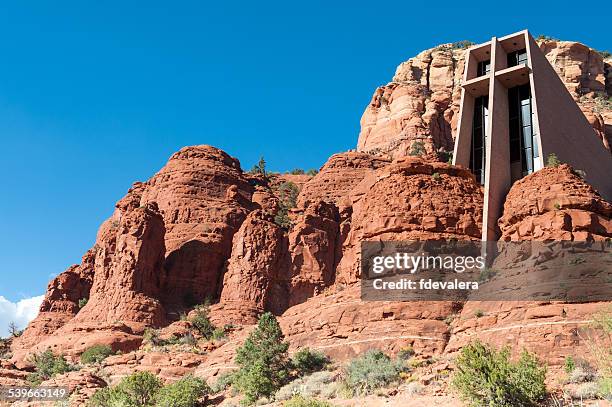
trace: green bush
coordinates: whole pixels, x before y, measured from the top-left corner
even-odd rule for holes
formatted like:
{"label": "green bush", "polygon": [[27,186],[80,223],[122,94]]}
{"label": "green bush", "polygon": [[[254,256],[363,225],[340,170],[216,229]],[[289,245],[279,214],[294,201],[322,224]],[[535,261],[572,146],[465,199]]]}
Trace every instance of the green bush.
{"label": "green bush", "polygon": [[159,333],[156,329],[150,328],[146,328],[143,335],[143,342],[156,346],[160,344],[161,341],[159,337]]}
{"label": "green bush", "polygon": [[305,171],[302,169],[296,168],[292,170],[291,169],[290,174],[295,175],[301,175],[305,174]]}
{"label": "green bush", "polygon": [[231,386],[233,381],[234,374],[235,373],[230,371],[222,374],[218,377],[216,382],[213,384],[211,389],[211,393],[218,393],[226,389],[230,386]]}
{"label": "green bush", "polygon": [[210,388],[204,380],[190,376],[186,376],[180,380],[164,387],[159,391],[156,397],[156,406],[161,407],[195,407],[199,405],[200,400],[206,397],[210,392]]}
{"label": "green bush", "polygon": [[263,156],[262,156],[256,165],[254,165],[250,172],[253,174],[264,175],[262,176],[267,177],[268,174],[266,168],[266,162]]}
{"label": "green bush", "polygon": [[99,363],[105,359],[109,356],[113,354],[112,348],[108,345],[94,345],[83,352],[80,357],[81,363],[86,364]]}
{"label": "green bush", "polygon": [[576,368],[576,365],[573,357],[571,356],[567,356],[565,359],[564,364],[564,368],[565,372],[569,374],[570,373]]}
{"label": "green bush", "polygon": [[39,354],[35,354],[31,359],[31,361],[35,367],[35,372],[28,375],[27,379],[30,384],[38,384],[55,376],[56,375],[65,373],[73,369],[72,368],[65,359],[63,355],[56,355],[49,349]]}
{"label": "green bush", "polygon": [[138,372],[124,378],[119,384],[113,387],[108,387],[97,391],[88,402],[91,407],[151,407],[156,406],[155,402],[158,394],[162,386],[161,382],[154,374],[147,372]]}
{"label": "green bush", "polygon": [[310,169],[305,173],[308,175],[313,176],[317,175],[319,171],[316,169]]}
{"label": "green bush", "polygon": [[425,146],[424,142],[420,141],[416,141],[411,144],[411,147],[409,153],[410,156],[421,156],[425,154],[426,152]]}
{"label": "green bush", "polygon": [[88,302],[88,298],[81,298],[80,300],[79,298],[78,305],[79,309],[82,309]]}
{"label": "green bush", "polygon": [[195,315],[189,320],[198,333],[207,339],[211,339],[214,331],[215,331],[215,327],[212,323],[209,318],[209,310],[207,305],[197,307]]}
{"label": "green bush", "polygon": [[313,351],[308,348],[302,348],[293,355],[291,359],[291,364],[300,376],[324,369],[330,362],[329,358],[323,353],[319,351]]}
{"label": "green bush", "polygon": [[226,334],[225,329],[220,327],[219,328],[215,328],[211,335],[211,339],[214,340],[221,340],[221,339],[225,338]]}
{"label": "green bush", "polygon": [[547,158],[547,162],[546,166],[551,167],[558,167],[561,163],[556,154],[552,153],[550,154],[549,154]]}
{"label": "green bush", "polygon": [[352,360],[345,369],[345,383],[348,391],[354,395],[362,395],[371,393],[375,389],[386,386],[398,380],[400,374],[403,370],[403,364],[392,361],[386,354],[379,350],[370,350],[359,357]]}
{"label": "green bush", "polygon": [[297,395],[289,400],[283,403],[283,407],[332,407],[332,404],[312,398],[307,398]]}
{"label": "green bush", "polygon": [[242,346],[238,349],[235,360],[240,369],[233,375],[232,385],[245,396],[243,404],[253,404],[261,397],[270,396],[285,383],[289,375],[288,367],[289,363],[287,353],[288,345],[284,340],[284,336],[276,319],[271,313],[264,313],[259,320],[257,328],[250,334]]}
{"label": "green bush", "polygon": [[498,351],[477,341],[463,347],[456,361],[456,373],[453,379],[453,385],[462,397],[472,406],[494,406],[498,407],[527,406],[533,406],[546,395],[545,381],[546,367],[540,364],[536,357],[524,350],[518,361],[513,363],[509,357],[510,353],[508,347]]}
{"label": "green bush", "polygon": [[275,223],[288,230],[291,227],[292,223],[289,217],[289,210],[296,207],[297,203],[297,199],[299,192],[299,188],[293,183],[289,181],[280,184],[277,193],[279,200],[279,208],[277,213],[275,216]]}

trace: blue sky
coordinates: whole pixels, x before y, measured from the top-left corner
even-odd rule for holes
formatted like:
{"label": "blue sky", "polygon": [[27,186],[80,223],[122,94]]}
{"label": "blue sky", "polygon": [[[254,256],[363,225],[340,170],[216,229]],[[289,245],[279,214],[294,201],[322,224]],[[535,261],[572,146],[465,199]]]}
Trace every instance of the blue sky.
{"label": "blue sky", "polygon": [[285,171],[294,167],[317,168],[333,153],[355,147],[361,115],[376,87],[389,81],[398,64],[426,48],[442,43],[466,39],[479,42],[528,27],[533,33],[583,42],[597,49],[611,49],[608,20],[610,16],[581,17],[574,8],[528,1],[529,14],[519,5],[513,12],[478,2],[454,2],[452,6],[437,2],[324,2],[150,1],[143,2],[27,1],[0,4],[0,170],[3,192],[0,201],[0,296],[14,302],[44,293],[49,278],[76,262],[94,242],[97,226],[112,212],[114,204],[134,181],[147,179],[164,164],[170,154],[186,144],[212,144],[241,159],[243,168],[249,168],[263,154],[273,170]]}

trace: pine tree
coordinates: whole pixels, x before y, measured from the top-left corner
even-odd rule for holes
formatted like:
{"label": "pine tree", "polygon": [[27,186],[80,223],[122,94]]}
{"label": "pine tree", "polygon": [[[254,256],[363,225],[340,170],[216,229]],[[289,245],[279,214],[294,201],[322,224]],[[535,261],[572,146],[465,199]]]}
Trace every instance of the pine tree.
{"label": "pine tree", "polygon": [[260,398],[264,396],[270,396],[286,382],[289,374],[288,367],[288,343],[284,342],[284,335],[275,317],[270,313],[264,313],[259,320],[257,328],[252,332],[242,346],[237,351],[236,362],[240,367],[232,382],[245,397],[243,404],[253,404]]}

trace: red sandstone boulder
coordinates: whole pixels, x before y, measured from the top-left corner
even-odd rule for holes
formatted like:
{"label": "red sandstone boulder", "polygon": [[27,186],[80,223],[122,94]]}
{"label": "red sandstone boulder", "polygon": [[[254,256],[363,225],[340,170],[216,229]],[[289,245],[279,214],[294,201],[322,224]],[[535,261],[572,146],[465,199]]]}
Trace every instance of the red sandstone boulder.
{"label": "red sandstone boulder", "polygon": [[503,215],[498,222],[502,233],[501,240],[519,241],[524,240],[601,240],[612,237],[612,204],[602,199],[595,189],[588,184],[567,165],[561,165],[557,167],[546,167],[516,182],[507,195]]}

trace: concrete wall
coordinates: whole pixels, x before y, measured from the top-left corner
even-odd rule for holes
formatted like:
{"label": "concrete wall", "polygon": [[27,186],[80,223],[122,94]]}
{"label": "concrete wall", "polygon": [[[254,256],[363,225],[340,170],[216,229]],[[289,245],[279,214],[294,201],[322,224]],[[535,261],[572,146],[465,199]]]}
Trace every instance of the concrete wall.
{"label": "concrete wall", "polygon": [[612,200],[612,157],[602,144],[584,115],[532,37],[528,36],[528,50],[532,71],[531,76],[533,107],[537,117],[541,149],[540,153],[545,165],[548,154],[555,153],[560,160],[586,172],[586,181],[595,187],[605,199]]}

